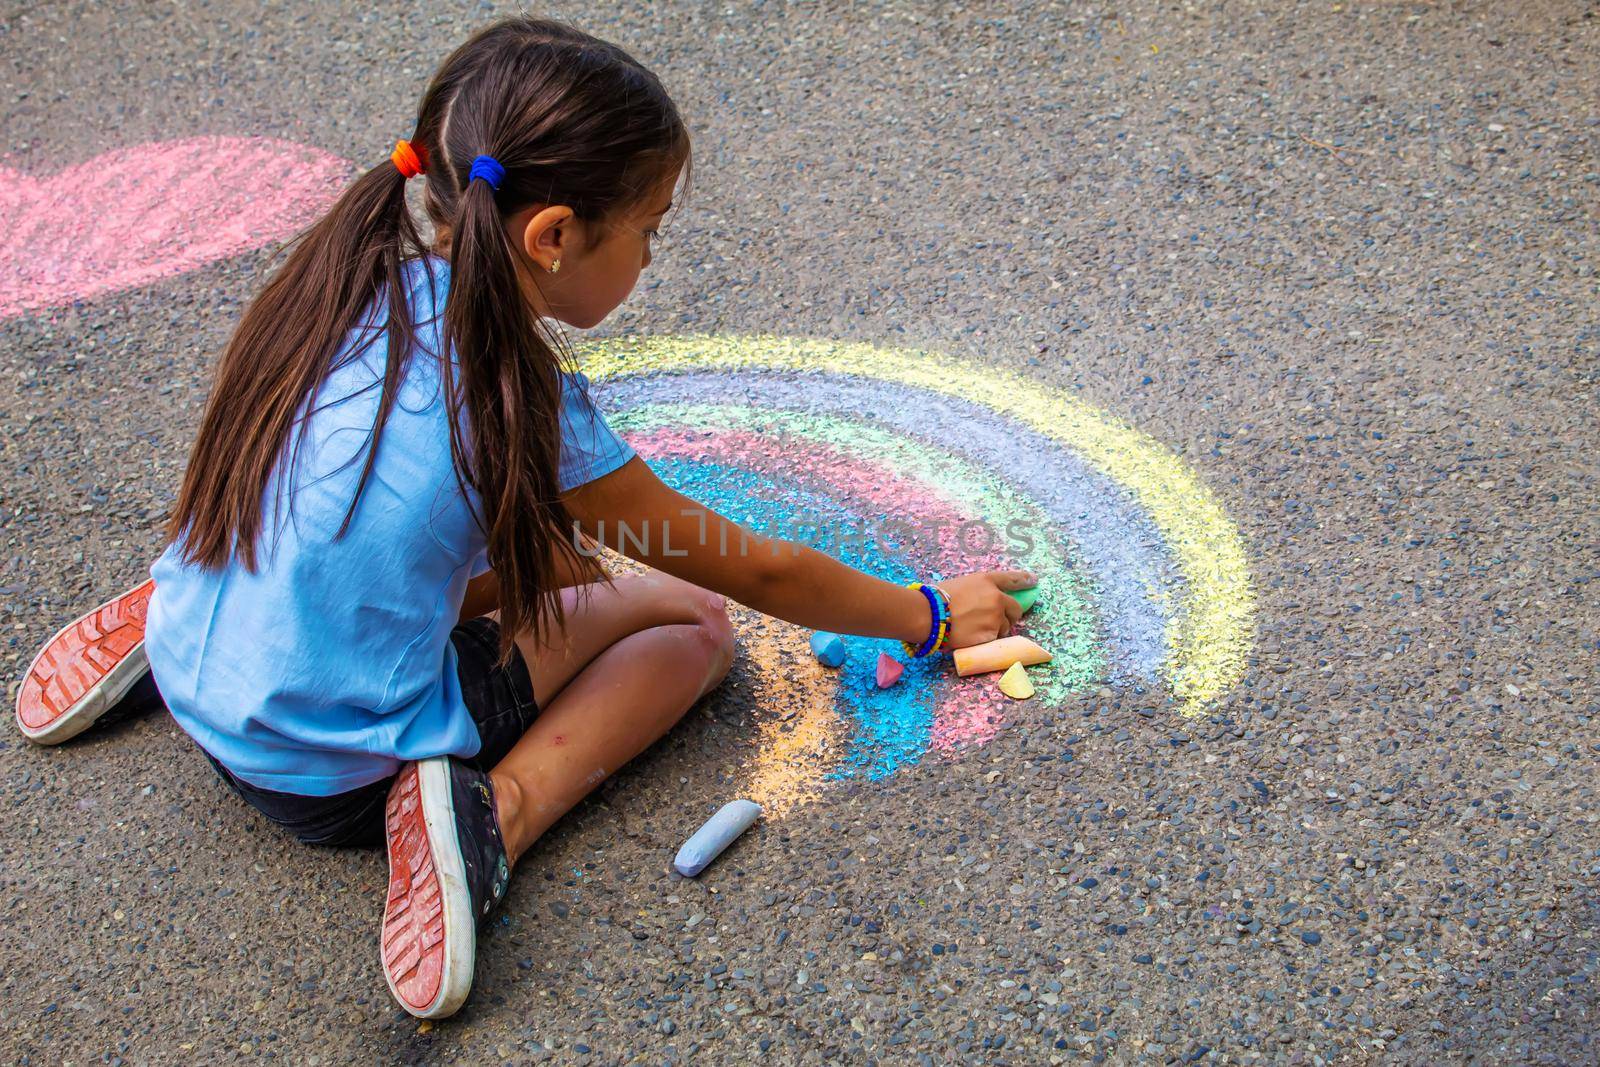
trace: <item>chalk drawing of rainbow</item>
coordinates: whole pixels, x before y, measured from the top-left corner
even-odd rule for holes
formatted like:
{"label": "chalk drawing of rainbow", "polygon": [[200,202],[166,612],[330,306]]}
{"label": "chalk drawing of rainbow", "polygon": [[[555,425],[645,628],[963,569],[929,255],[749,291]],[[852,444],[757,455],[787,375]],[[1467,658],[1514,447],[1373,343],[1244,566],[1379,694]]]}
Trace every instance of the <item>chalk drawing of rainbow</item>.
{"label": "chalk drawing of rainbow", "polygon": [[[797,515],[813,523],[818,536],[798,538],[885,579],[942,578],[976,569],[1021,566],[1041,576],[1039,605],[1026,617],[1024,631],[1055,654],[1052,664],[1034,669],[1036,702],[1012,704],[988,678],[958,679],[945,663],[911,662],[897,687],[877,690],[872,673],[880,650],[906,658],[895,642],[848,637],[849,659],[837,672],[819,666],[807,651],[808,631],[773,621],[751,623],[741,632],[741,653],[759,677],[758,737],[748,793],[775,815],[816,797],[830,778],[885,776],[926,757],[985,743],[1003,726],[1099,685],[1133,685],[1168,694],[1184,716],[1199,716],[1241,679],[1253,634],[1254,600],[1243,537],[1211,492],[1172,450],[1080,399],[1012,373],[931,353],[785,336],[689,335],[585,342],[577,355],[610,422],[673,487],[753,529],[795,539]],[[914,517],[938,536],[876,543],[828,542],[828,531],[887,516]],[[997,537],[974,538],[980,523]],[[1025,539],[999,534],[1026,529]]]}

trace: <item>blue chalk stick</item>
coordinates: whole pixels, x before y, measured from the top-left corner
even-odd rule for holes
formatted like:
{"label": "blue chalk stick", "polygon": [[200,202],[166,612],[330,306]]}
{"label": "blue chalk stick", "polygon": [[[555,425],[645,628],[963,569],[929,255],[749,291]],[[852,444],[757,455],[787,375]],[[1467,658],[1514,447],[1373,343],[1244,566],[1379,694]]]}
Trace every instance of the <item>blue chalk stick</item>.
{"label": "blue chalk stick", "polygon": [[846,650],[844,641],[839,635],[818,630],[810,637],[810,647],[819,662],[828,667],[840,667],[846,660]]}
{"label": "blue chalk stick", "polygon": [[735,800],[725,805],[715,814],[682,846],[674,860],[674,868],[685,877],[695,877],[752,824],[761,814],[761,806],[749,800]]}

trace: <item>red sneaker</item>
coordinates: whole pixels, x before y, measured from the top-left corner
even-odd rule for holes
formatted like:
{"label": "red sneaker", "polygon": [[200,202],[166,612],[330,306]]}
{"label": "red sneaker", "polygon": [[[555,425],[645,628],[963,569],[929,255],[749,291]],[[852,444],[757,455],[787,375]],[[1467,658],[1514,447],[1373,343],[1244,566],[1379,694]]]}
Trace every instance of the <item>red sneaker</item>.
{"label": "red sneaker", "polygon": [[386,831],[390,877],[380,941],[383,969],[390,991],[406,1011],[419,1018],[441,1018],[455,1013],[470,992],[475,966],[476,926],[504,898],[510,874],[488,775],[453,757],[436,757],[405,765],[392,785],[386,805]]}
{"label": "red sneaker", "polygon": [[145,620],[155,582],[148,580],[68,624],[40,650],[24,675],[16,697],[16,718],[20,731],[36,744],[51,745],[63,742],[85,730],[107,712],[145,676],[149,667],[144,650]]}

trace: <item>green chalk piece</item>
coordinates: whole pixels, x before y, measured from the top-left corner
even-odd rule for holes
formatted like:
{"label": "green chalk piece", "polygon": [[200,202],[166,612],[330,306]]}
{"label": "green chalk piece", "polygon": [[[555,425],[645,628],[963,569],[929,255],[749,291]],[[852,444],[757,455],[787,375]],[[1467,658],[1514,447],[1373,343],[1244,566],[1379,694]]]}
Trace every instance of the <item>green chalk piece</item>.
{"label": "green chalk piece", "polygon": [[1021,590],[1007,592],[1007,594],[1019,603],[1024,613],[1028,612],[1034,605],[1037,598],[1038,590],[1036,586]]}

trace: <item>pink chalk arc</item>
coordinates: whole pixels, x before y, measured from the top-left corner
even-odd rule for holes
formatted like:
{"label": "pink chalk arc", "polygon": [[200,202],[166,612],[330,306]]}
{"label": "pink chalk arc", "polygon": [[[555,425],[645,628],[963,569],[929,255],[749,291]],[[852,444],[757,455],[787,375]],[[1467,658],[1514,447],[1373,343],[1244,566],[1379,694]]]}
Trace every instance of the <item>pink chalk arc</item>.
{"label": "pink chalk arc", "polygon": [[957,531],[963,522],[983,518],[964,509],[937,486],[917,482],[872,459],[847,454],[825,444],[787,435],[777,437],[748,430],[731,429],[712,431],[662,428],[646,433],[629,435],[629,442],[645,460],[668,456],[714,459],[738,457],[741,465],[775,474],[781,473],[824,488],[852,504],[859,515],[880,517],[913,514],[937,531],[937,552],[921,562],[948,570],[998,568],[1009,564],[996,550],[981,554],[964,554],[957,542]]}
{"label": "pink chalk arc", "polygon": [[170,277],[286,239],[321,215],[338,196],[353,168],[349,162],[320,149],[290,141],[261,137],[205,136],[141,144],[112,150],[53,173],[29,173],[0,164],[0,319],[74,303]]}

